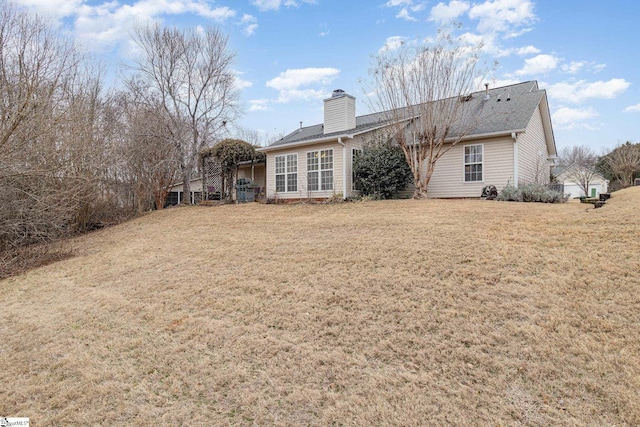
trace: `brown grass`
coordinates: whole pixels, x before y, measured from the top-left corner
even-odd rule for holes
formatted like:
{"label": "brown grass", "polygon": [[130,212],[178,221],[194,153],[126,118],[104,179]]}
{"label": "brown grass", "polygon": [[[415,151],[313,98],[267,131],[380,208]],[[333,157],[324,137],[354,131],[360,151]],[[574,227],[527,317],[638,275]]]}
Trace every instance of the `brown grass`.
{"label": "brown grass", "polygon": [[463,200],[396,201],[323,205],[251,205],[170,209],[74,240],[77,256],[0,282],[0,382],[0,415],[30,417],[33,425],[404,425],[640,425],[640,187],[617,192],[604,208],[595,210],[574,202],[563,205],[525,204]]}

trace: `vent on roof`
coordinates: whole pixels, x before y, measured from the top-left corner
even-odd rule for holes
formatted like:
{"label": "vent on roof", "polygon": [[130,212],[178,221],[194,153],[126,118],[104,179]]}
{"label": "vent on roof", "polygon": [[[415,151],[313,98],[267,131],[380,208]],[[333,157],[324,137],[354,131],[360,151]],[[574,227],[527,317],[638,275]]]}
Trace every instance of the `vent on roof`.
{"label": "vent on roof", "polygon": [[499,94],[496,101],[496,102],[500,102],[501,101],[501,97]]}
{"label": "vent on roof", "polygon": [[487,101],[490,99],[489,88],[489,83],[485,83],[485,93],[484,100]]}
{"label": "vent on roof", "polygon": [[506,101],[510,101],[511,99],[509,94],[507,94],[507,96]]}

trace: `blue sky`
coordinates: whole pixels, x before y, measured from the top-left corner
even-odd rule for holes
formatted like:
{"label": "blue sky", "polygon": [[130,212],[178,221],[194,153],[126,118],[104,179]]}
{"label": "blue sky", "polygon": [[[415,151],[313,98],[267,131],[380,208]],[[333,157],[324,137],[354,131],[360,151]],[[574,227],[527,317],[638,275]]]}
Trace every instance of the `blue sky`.
{"label": "blue sky", "polygon": [[640,3],[635,0],[592,1],[588,0],[470,0],[432,1],[410,0],[249,0],[245,1],[165,0],[14,0],[19,3],[55,21],[64,32],[102,59],[114,77],[119,63],[126,60],[132,48],[128,34],[136,24],[150,20],[180,27],[214,25],[228,35],[230,48],[237,54],[235,66],[244,111],[237,124],[246,129],[260,131],[265,138],[296,130],[301,120],[305,126],[322,122],[322,101],[333,89],[340,88],[357,97],[357,115],[369,113],[364,87],[372,57],[382,49],[394,49],[400,44],[434,37],[439,27],[454,20],[460,24],[455,34],[465,44],[483,43],[483,54],[489,61],[498,60],[497,68],[485,80],[496,86],[536,79],[548,92],[557,147],[587,144],[599,153],[627,140],[640,141],[640,59],[638,52],[637,22],[640,17]]}

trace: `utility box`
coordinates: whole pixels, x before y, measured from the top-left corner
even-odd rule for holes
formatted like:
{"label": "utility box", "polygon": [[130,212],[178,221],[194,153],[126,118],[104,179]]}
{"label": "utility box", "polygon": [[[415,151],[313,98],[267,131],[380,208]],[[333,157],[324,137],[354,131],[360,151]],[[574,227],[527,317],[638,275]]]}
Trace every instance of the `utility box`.
{"label": "utility box", "polygon": [[237,192],[237,202],[241,203],[250,202],[255,202],[255,185],[253,185],[250,179],[246,178],[241,178],[237,180],[236,190]]}

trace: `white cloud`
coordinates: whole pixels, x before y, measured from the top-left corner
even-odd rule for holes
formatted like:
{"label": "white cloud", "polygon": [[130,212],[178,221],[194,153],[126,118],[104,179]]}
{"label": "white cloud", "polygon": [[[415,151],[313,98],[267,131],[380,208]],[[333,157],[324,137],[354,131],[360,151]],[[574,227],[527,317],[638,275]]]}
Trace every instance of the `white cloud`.
{"label": "white cloud", "polygon": [[241,24],[247,24],[257,22],[257,18],[252,15],[248,14],[243,14],[243,15],[240,21]]}
{"label": "white cloud", "polygon": [[624,110],[624,112],[633,113],[640,113],[640,103],[638,104],[626,107]]}
{"label": "white cloud", "polygon": [[518,30],[514,31],[508,31],[504,36],[505,39],[509,39],[518,37],[522,35],[532,31],[533,29],[532,27],[528,27],[526,28],[522,28]]}
{"label": "white cloud", "polygon": [[465,34],[461,34],[458,38],[461,43],[465,45],[470,45],[475,46],[486,43],[485,42],[485,37],[482,35],[471,33],[463,33]]}
{"label": "white cloud", "polygon": [[385,44],[382,48],[379,49],[379,53],[382,53],[397,49],[401,47],[402,45],[406,43],[406,37],[400,36],[393,36],[387,38]]}
{"label": "white cloud", "polygon": [[582,61],[572,61],[568,64],[563,64],[562,69],[565,72],[572,74],[577,74],[586,64],[586,62]]}
{"label": "white cloud", "polygon": [[469,10],[469,18],[479,20],[477,28],[481,33],[490,32],[510,32],[515,35],[514,31],[523,26],[531,25],[536,19],[533,3],[529,0],[486,0],[484,3],[476,4]]}
{"label": "white cloud", "polygon": [[396,18],[414,22],[418,21],[418,19],[411,15],[410,11],[416,13],[425,10],[426,2],[418,0],[419,1],[409,0],[388,0],[384,5],[385,7],[394,8],[400,8],[399,12],[395,15]]}
{"label": "white cloud", "polygon": [[522,81],[520,80],[508,79],[496,79],[494,78],[490,80],[490,88],[495,88],[513,85],[515,84],[522,83]]}
{"label": "white cloud", "polygon": [[515,72],[518,75],[538,75],[547,73],[557,68],[560,59],[552,55],[545,54],[541,54],[531,58],[525,59],[525,64],[523,68]]}
{"label": "white cloud", "polygon": [[279,10],[281,6],[290,7],[298,7],[304,3],[311,4],[315,4],[317,0],[252,0],[252,4],[258,8],[259,10],[264,12],[269,11],[275,11]]}
{"label": "white cloud", "polygon": [[257,20],[257,18],[249,14],[243,14],[243,15],[239,23],[239,25],[244,25],[245,27],[243,31],[245,35],[249,36],[253,35],[258,27]]}
{"label": "white cloud", "polygon": [[244,73],[240,71],[234,70],[233,73],[234,73],[235,83],[235,87],[240,90],[251,87],[253,86],[253,82],[246,80],[242,79],[241,77]]}
{"label": "white cloud", "polygon": [[199,0],[180,0],[176,1],[160,0],[141,0],[128,4],[121,4],[115,1],[92,6],[88,4],[81,4],[72,14],[75,18],[75,30],[77,39],[81,41],[86,49],[97,50],[107,49],[128,39],[131,30],[141,23],[158,20],[169,15],[194,14],[218,22],[223,22],[235,16],[237,12],[227,7],[220,7],[212,8],[206,3]]}
{"label": "white cloud", "polygon": [[522,80],[503,79],[489,78],[480,76],[474,78],[474,82],[472,88],[473,91],[485,90],[485,84],[489,82],[489,88],[491,89],[522,83]]}
{"label": "white cloud", "polygon": [[623,93],[631,84],[625,80],[617,78],[604,81],[589,82],[582,80],[571,82],[564,82],[553,84],[547,87],[550,97],[557,99],[563,102],[578,104],[588,99],[596,98],[599,99],[612,99]]}
{"label": "white cloud", "polygon": [[503,57],[511,54],[511,49],[504,49],[500,47],[496,35],[488,33],[483,34],[465,33],[458,36],[458,41],[464,46],[470,47],[469,52],[471,54],[477,53],[474,49],[479,49],[480,52],[488,54],[494,57]]}
{"label": "white cloud", "polygon": [[290,69],[283,72],[277,77],[266,82],[266,86],[273,88],[279,91],[279,96],[277,102],[285,103],[296,100],[317,99],[321,99],[326,96],[326,91],[322,89],[306,88],[305,87],[314,85],[319,86],[327,85],[337,77],[341,70],[333,68],[305,68],[303,69]]}
{"label": "white cloud", "polygon": [[320,37],[324,37],[328,35],[330,33],[328,24],[324,23],[320,24],[320,30],[319,35]]}
{"label": "white cloud", "polygon": [[396,18],[403,19],[409,21],[417,21],[417,19],[411,16],[409,13],[407,8],[402,8],[398,14],[397,13]]}
{"label": "white cloud", "polygon": [[598,64],[594,62],[578,61],[572,61],[568,64],[564,64],[562,67],[562,71],[571,74],[576,74],[581,71],[590,71],[593,73],[598,73],[606,67],[606,64]]}
{"label": "white cloud", "polygon": [[432,8],[429,20],[433,21],[442,22],[447,22],[452,20],[460,16],[469,10],[470,6],[467,2],[463,1],[455,0],[451,0],[448,5],[441,2]]}
{"label": "white cloud", "polygon": [[65,17],[74,15],[78,9],[83,4],[83,0],[14,0],[15,3],[29,8],[33,10],[40,15],[50,18],[54,20],[58,20]]}
{"label": "white cloud", "polygon": [[254,24],[256,23],[252,24],[251,24],[246,27],[245,28],[243,32],[246,34],[244,35],[250,36],[254,34],[256,29],[258,28],[258,24]]}
{"label": "white cloud", "polygon": [[568,129],[566,130],[581,128],[592,130],[597,129],[598,125],[593,123],[592,119],[600,115],[591,107],[584,109],[575,109],[567,107],[562,107],[552,114],[552,119],[555,127],[559,129]]}
{"label": "white cloud", "polygon": [[257,111],[268,111],[272,110],[270,106],[270,100],[266,99],[257,99],[253,100],[249,100],[249,102],[250,106],[248,111],[252,112]]}
{"label": "white cloud", "polygon": [[407,6],[413,5],[412,4],[412,0],[390,0],[384,5],[387,7]]}
{"label": "white cloud", "polygon": [[535,54],[540,54],[541,50],[533,46],[529,45],[530,46],[523,47],[518,49],[517,52],[518,55],[523,56]]}

